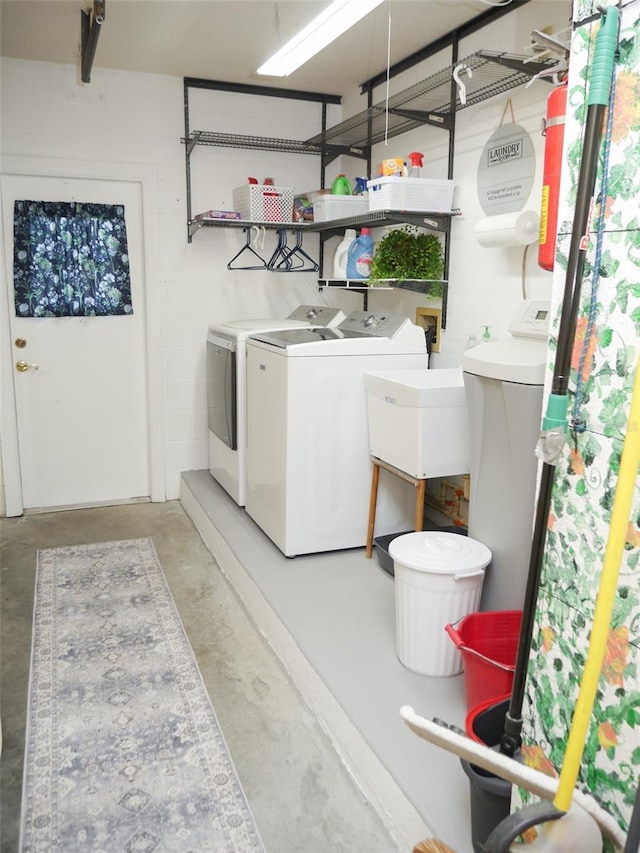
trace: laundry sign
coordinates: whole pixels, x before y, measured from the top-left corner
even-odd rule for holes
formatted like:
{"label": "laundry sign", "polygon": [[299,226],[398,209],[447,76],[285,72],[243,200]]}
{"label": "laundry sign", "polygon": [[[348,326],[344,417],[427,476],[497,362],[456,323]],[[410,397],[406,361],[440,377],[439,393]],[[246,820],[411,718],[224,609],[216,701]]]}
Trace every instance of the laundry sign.
{"label": "laundry sign", "polygon": [[519,211],[523,209],[532,188],[535,171],[535,161],[533,144],[527,130],[513,123],[499,126],[484,146],[478,168],[477,187],[480,204],[487,216],[492,216]]}
{"label": "laundry sign", "polygon": [[494,166],[513,160],[522,159],[523,154],[524,142],[523,137],[505,142],[500,142],[488,148],[488,166]]}

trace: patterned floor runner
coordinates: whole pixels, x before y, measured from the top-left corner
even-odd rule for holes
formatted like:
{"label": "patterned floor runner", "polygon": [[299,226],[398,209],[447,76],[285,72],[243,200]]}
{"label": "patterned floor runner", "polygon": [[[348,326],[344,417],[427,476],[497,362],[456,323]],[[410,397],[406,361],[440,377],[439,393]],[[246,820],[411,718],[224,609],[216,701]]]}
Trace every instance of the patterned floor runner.
{"label": "patterned floor runner", "polygon": [[58,850],[67,853],[152,853],[159,850],[169,853],[251,853],[264,849],[150,538],[39,551],[38,557],[20,845],[21,853]]}

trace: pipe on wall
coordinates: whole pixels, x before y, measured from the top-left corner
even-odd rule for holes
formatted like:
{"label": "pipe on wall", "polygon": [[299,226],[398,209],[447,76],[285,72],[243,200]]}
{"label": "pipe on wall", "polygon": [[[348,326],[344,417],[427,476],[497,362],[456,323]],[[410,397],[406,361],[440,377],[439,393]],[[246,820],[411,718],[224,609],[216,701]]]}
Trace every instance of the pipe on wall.
{"label": "pipe on wall", "polygon": [[81,81],[89,84],[91,72],[102,24],[104,23],[106,11],[106,0],[94,0],[92,13],[81,10]]}

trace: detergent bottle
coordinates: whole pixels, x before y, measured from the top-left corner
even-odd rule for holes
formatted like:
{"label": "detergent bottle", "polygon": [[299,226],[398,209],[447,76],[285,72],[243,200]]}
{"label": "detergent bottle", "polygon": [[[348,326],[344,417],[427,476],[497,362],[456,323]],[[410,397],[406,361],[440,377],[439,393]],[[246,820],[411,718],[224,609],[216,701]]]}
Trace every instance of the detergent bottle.
{"label": "detergent bottle", "polygon": [[369,228],[362,228],[360,235],[351,244],[348,249],[347,274],[347,279],[368,279],[370,276],[373,253],[373,241],[371,237]]}
{"label": "detergent bottle", "polygon": [[333,272],[333,278],[338,279],[347,279],[347,268],[348,252],[351,245],[356,239],[356,229],[346,229],[343,239],[338,246],[334,257]]}
{"label": "detergent bottle", "polygon": [[332,194],[339,195],[351,195],[352,193],[350,182],[346,177],[344,173],[340,173],[334,181],[332,185]]}

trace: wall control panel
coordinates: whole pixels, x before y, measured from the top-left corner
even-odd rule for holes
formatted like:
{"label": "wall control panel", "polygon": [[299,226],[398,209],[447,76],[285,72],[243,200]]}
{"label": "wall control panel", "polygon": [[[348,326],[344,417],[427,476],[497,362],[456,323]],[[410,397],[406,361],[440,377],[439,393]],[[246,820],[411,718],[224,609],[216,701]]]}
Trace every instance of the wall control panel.
{"label": "wall control panel", "polygon": [[529,338],[539,340],[546,340],[548,336],[550,317],[550,300],[529,299],[523,301],[514,314],[508,328],[512,336],[519,338]]}

